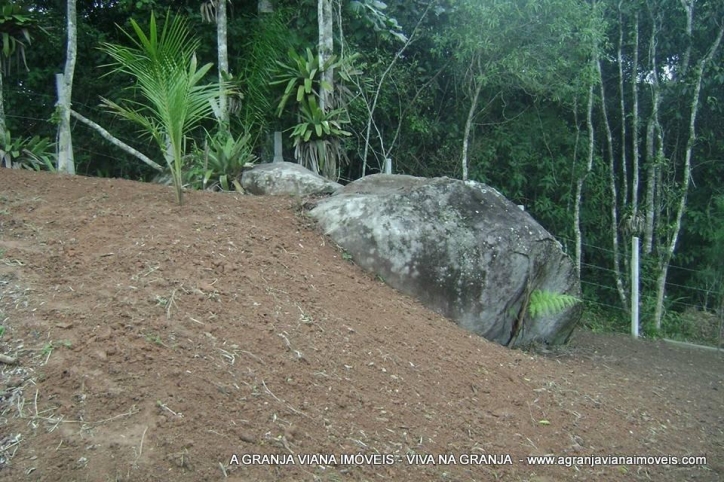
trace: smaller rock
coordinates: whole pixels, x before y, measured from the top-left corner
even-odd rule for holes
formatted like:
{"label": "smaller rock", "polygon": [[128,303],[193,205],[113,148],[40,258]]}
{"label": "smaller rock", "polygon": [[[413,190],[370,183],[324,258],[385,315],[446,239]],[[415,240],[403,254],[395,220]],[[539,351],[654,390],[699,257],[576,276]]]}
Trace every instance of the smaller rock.
{"label": "smaller rock", "polygon": [[299,197],[318,195],[331,194],[341,188],[340,184],[329,180],[309,170],[298,164],[287,162],[277,162],[258,165],[242,174],[241,186],[248,192],[257,195],[289,195]]}

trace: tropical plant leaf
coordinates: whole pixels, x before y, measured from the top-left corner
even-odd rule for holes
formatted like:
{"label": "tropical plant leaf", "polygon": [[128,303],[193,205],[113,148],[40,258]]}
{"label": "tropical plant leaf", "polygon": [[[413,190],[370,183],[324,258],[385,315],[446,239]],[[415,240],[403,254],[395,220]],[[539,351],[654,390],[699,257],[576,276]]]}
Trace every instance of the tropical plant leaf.
{"label": "tropical plant leaf", "polygon": [[252,165],[257,159],[253,152],[255,143],[249,131],[236,136],[222,130],[213,135],[207,133],[203,151],[195,148],[194,155],[189,156],[190,162],[187,168],[186,181],[195,187],[229,190],[232,186],[240,191],[238,181],[245,167]]}
{"label": "tropical plant leaf", "polygon": [[19,138],[13,139],[10,132],[6,132],[4,143],[0,144],[0,165],[9,168],[20,168],[39,171],[42,170],[55,171],[56,158],[55,151],[55,144],[48,139],[37,136],[25,138]]}
{"label": "tropical plant leaf", "polygon": [[534,290],[530,296],[528,308],[531,318],[554,315],[582,301],[574,296],[561,293],[557,293],[543,290]]}

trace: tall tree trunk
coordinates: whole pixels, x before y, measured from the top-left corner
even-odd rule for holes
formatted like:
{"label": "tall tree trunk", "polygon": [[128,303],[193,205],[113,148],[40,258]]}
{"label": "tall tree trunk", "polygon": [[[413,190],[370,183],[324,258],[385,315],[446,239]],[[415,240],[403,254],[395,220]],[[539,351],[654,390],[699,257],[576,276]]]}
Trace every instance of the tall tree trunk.
{"label": "tall tree trunk", "polygon": [[473,122],[480,94],[484,83],[479,79],[475,79],[475,74],[473,71],[473,76],[474,92],[470,107],[466,121],[464,132],[462,152],[462,181],[468,181],[468,159],[469,141],[472,129]]}
{"label": "tall tree trunk", "polygon": [[322,111],[326,112],[330,110],[334,88],[334,73],[332,68],[323,68],[333,54],[333,23],[332,0],[318,0],[318,53],[321,72],[321,78],[323,85],[320,86],[319,98],[319,104]]}
{"label": "tall tree trunk", "polygon": [[[333,55],[333,19],[332,0],[318,0],[318,54],[320,74],[319,101],[319,107],[323,115],[333,109],[334,95],[334,69],[326,65]],[[334,168],[334,174],[329,175],[331,170],[328,162],[330,145],[324,140],[319,140],[318,145],[318,154],[319,158],[315,163],[317,172],[335,181],[338,175],[336,164]]]}
{"label": "tall tree trunk", "polygon": [[[625,94],[624,67],[623,53],[624,33],[624,19],[622,9],[623,0],[619,0],[618,9],[619,35],[617,53],[617,59],[619,79],[619,96],[620,100],[619,104],[620,112],[620,160],[622,185],[621,204],[624,215],[622,220],[625,221],[630,214],[627,209],[629,201],[629,179],[628,175],[627,142],[627,120]],[[623,253],[624,273],[630,273],[629,258],[629,243],[626,235],[623,235]],[[635,218],[631,218],[632,223]],[[628,233],[628,229],[623,232]]]}
{"label": "tall tree trunk", "polygon": [[579,176],[576,185],[576,189],[574,211],[575,254],[575,264],[579,279],[581,275],[582,257],[582,236],[580,224],[580,217],[583,187],[585,179],[592,170],[593,165],[595,141],[594,140],[593,115],[594,84],[591,80],[588,93],[587,116],[587,126],[589,138],[587,158],[587,166],[586,171]]}
{"label": "tall tree trunk", "polygon": [[615,281],[620,300],[625,311],[629,310],[620,267],[620,254],[618,220],[618,192],[616,179],[615,162],[615,157],[612,133],[607,113],[605,89],[601,66],[600,59],[596,59],[596,66],[600,86],[601,104],[601,109],[604,122],[607,143],[609,163],[609,186],[611,194],[611,227],[613,258],[613,262]]}
{"label": "tall tree trunk", "polygon": [[218,68],[220,89],[219,104],[220,115],[219,120],[222,129],[229,129],[229,112],[228,99],[225,76],[229,74],[228,43],[227,37],[228,23],[227,7],[226,0],[218,0],[216,11],[217,39],[218,61]]}
{"label": "tall tree trunk", "polygon": [[[644,203],[645,217],[643,250],[644,254],[651,254],[653,250],[654,226],[654,208],[655,204],[654,200],[656,189],[656,174],[657,168],[655,156],[655,121],[652,112],[652,117],[648,119],[646,135],[646,187]],[[654,104],[654,109],[658,109],[658,102],[655,95]]]}
{"label": "tall tree trunk", "polygon": [[75,174],[70,123],[72,91],[73,80],[77,51],[76,0],[67,0],[67,44],[66,61],[64,73],[59,75],[58,82],[58,105],[60,112],[60,121],[58,135],[58,172],[64,172],[70,174]]}
{"label": "tall tree trunk", "polygon": [[621,125],[620,154],[623,186],[622,187],[622,206],[624,211],[628,204],[628,195],[629,191],[628,186],[627,146],[626,142],[627,134],[626,119],[625,98],[623,65],[624,65],[622,50],[623,48],[623,15],[621,11],[622,4],[622,0],[620,0],[618,5],[619,15],[619,35],[617,56],[619,75],[620,116],[621,120]]}
{"label": "tall tree trunk", "polygon": [[639,114],[638,81],[639,43],[639,14],[638,10],[635,14],[634,47],[632,71],[632,97],[633,101],[632,112],[632,177],[631,196],[632,220],[638,228],[638,216],[639,181],[640,171],[639,162],[640,158],[639,137]]}
{"label": "tall tree trunk", "polygon": [[[0,69],[0,148],[4,149],[7,145],[8,141],[8,136],[6,124],[6,118],[4,108],[3,85],[3,76],[2,69]],[[4,167],[11,167],[13,166],[7,165]]]}
{"label": "tall tree trunk", "polygon": [[696,119],[698,112],[703,75],[707,65],[715,56],[724,35],[724,17],[719,22],[720,27],[717,37],[706,55],[699,62],[696,68],[696,78],[690,106],[689,136],[686,148],[680,199],[679,199],[674,226],[667,248],[661,257],[660,270],[657,281],[657,295],[655,313],[655,319],[656,329],[660,331],[663,313],[663,301],[665,293],[665,286],[669,265],[675,250],[681,228],[682,220],[686,208],[688,191],[690,183],[693,152],[696,140]]}
{"label": "tall tree trunk", "polygon": [[663,138],[660,130],[659,111],[662,100],[661,88],[658,78],[658,70],[656,58],[656,38],[660,28],[660,18],[652,13],[652,20],[651,35],[649,41],[649,66],[651,75],[652,101],[652,111],[647,126],[646,152],[647,178],[645,204],[644,208],[646,213],[645,219],[643,251],[646,255],[652,253],[654,249],[654,238],[656,218],[657,214],[655,199],[658,164],[663,161],[663,149]]}
{"label": "tall tree trunk", "polygon": [[[687,46],[682,60],[681,69],[681,77],[684,77],[688,71],[691,56],[691,52],[693,41],[693,24],[694,4],[694,0],[679,0],[686,13],[686,24]],[[678,79],[683,81],[683,78]]]}

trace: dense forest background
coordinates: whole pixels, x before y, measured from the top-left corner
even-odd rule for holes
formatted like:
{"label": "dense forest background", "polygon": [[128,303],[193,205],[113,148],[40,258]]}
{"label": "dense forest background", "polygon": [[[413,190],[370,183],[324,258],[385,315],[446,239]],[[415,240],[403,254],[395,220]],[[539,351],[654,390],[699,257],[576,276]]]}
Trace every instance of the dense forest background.
{"label": "dense forest background", "polygon": [[[641,313],[646,333],[716,341],[724,308],[724,83],[723,53],[724,4],[714,0],[426,0],[422,1],[336,0],[262,0],[254,2],[227,2],[225,11],[228,64],[220,78],[215,66],[206,73],[203,82],[222,84],[228,118],[208,116],[184,133],[183,180],[189,187],[231,189],[246,161],[270,162],[273,156],[273,131],[283,131],[285,160],[301,162],[328,177],[346,182],[390,168],[395,173],[422,176],[447,176],[487,183],[527,210],[560,240],[580,268],[589,325],[626,331],[629,310],[631,236],[641,238]],[[133,46],[134,23],[147,32],[152,11],[161,25],[167,15],[185,20],[199,65],[219,62],[220,1],[76,0],[77,51],[71,109],[162,166],[168,164],[155,139],[111,107],[123,103],[140,106],[148,101],[134,76],[119,67],[111,46]],[[57,170],[58,100],[56,77],[66,65],[68,1],[2,2],[2,156],[0,164]],[[110,143],[95,130],[73,117],[71,127],[75,170],[78,174],[152,181],[160,172]]]}

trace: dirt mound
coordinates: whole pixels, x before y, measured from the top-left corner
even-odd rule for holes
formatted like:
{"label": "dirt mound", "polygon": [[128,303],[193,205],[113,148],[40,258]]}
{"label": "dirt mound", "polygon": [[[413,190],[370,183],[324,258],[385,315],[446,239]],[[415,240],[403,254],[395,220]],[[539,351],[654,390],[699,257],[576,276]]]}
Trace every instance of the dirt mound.
{"label": "dirt mound", "polygon": [[[0,479],[53,481],[360,480],[499,480],[522,481],[583,480],[720,480],[724,475],[724,362],[720,354],[580,333],[573,346],[556,353],[536,354],[507,350],[463,330],[359,270],[299,212],[295,200],[190,192],[185,207],[174,206],[171,188],[130,182],[0,170],[0,320],[6,329],[0,340],[0,353],[17,358],[17,364],[0,364]],[[529,465],[526,456],[547,454],[564,457],[605,456],[708,456],[708,465],[592,465],[569,457],[568,466]]]}

